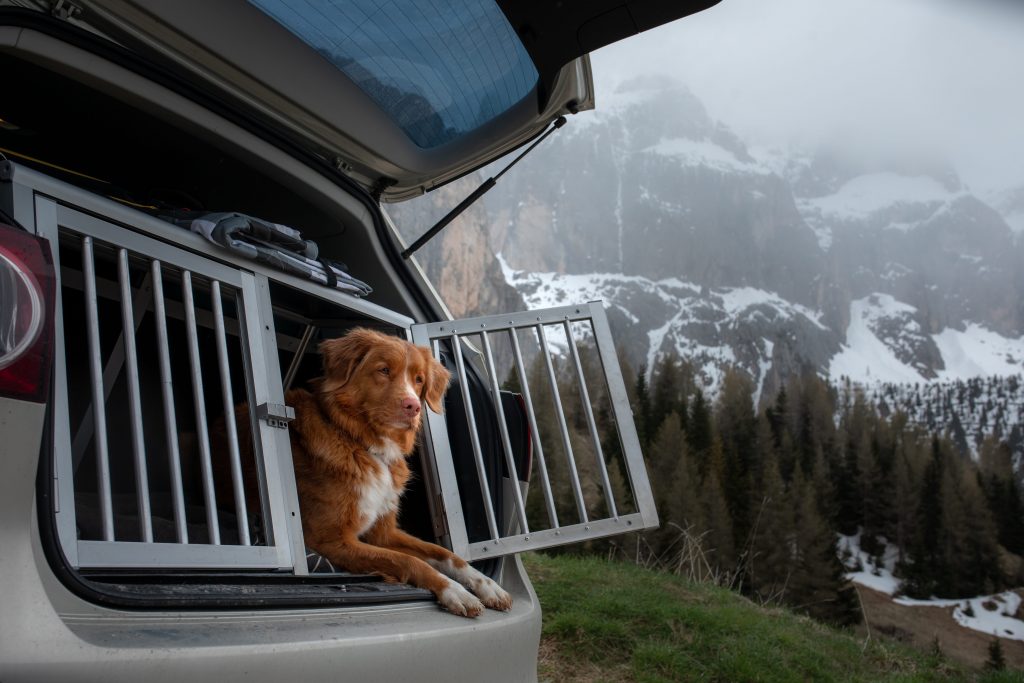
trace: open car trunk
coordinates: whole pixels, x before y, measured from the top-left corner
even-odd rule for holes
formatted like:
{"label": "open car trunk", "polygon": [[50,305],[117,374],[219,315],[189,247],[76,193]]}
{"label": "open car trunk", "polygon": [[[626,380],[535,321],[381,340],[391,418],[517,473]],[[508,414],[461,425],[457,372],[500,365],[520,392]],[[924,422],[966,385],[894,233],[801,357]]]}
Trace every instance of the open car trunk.
{"label": "open car trunk", "polygon": [[[317,342],[365,325],[428,345],[454,374],[443,415],[428,414],[428,433],[410,462],[417,473],[402,501],[400,524],[410,532],[452,548],[496,577],[504,555],[650,528],[657,519],[610,333],[600,304],[458,321],[436,321],[428,299],[382,237],[383,215],[367,194],[285,140],[259,137],[265,130],[208,103],[199,107],[184,84],[157,77],[127,53],[116,53],[116,64],[36,29],[0,33],[0,72],[5,74],[0,150],[10,161],[0,161],[0,209],[23,227],[49,240],[58,281],[54,382],[47,447],[40,466],[40,527],[52,564],[73,588],[93,600],[131,606],[329,605],[430,598],[427,592],[345,573],[316,574],[322,566],[304,547],[289,444],[284,391],[320,374]],[[296,228],[319,244],[321,254],[349,265],[374,291],[364,300],[242,258],[164,219],[185,211],[235,211]],[[235,431],[231,413],[239,403],[248,405],[249,422]]]}

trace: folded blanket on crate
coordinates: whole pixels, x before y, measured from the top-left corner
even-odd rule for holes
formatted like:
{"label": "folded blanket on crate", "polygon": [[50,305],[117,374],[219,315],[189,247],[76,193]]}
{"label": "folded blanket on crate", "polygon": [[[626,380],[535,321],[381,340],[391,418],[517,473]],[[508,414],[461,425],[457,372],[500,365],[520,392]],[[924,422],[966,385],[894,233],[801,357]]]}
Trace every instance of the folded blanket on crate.
{"label": "folded blanket on crate", "polygon": [[370,286],[349,274],[345,265],[339,262],[319,257],[318,248],[315,242],[303,239],[300,232],[290,227],[234,212],[203,213],[199,212],[176,212],[172,215],[161,215],[161,218],[200,235],[212,242],[228,249],[237,254],[278,269],[360,297],[370,294],[373,290]]}

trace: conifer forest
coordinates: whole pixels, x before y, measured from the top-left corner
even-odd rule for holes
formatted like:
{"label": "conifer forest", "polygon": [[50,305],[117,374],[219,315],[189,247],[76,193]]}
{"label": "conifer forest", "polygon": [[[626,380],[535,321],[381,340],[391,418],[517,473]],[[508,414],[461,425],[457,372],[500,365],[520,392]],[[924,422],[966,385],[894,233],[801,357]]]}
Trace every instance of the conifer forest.
{"label": "conifer forest", "polygon": [[[664,355],[650,368],[622,369],[631,382],[630,399],[661,523],[658,530],[589,543],[582,552],[616,556],[733,588],[762,604],[781,604],[835,625],[855,624],[862,619],[857,593],[844,574],[863,569],[841,541],[857,535],[860,550],[881,567],[884,557],[895,557],[893,573],[900,582],[899,593],[912,598],[956,598],[990,594],[1024,582],[1024,508],[1010,441],[1018,431],[967,441],[960,419],[951,418],[960,401],[976,413],[971,387],[948,387],[936,408],[907,388],[883,387],[867,392],[844,379],[832,384],[813,373],[790,378],[774,396],[762,397],[760,408],[753,405],[754,388],[744,372],[728,372],[715,398],[704,395],[694,368],[676,356]],[[597,506],[601,491],[597,475],[587,470],[588,435],[574,383],[566,372],[558,382],[567,414],[570,440],[580,465],[580,483],[588,506]],[[617,436],[601,396],[590,396],[602,426],[602,444],[617,500],[626,495]],[[539,486],[533,485],[527,500],[528,517],[541,520],[546,515]],[[559,517],[572,517],[573,499],[567,493],[555,496]],[[548,457],[547,465],[556,494],[562,477],[558,458]],[[540,425],[546,453],[558,451],[552,431]],[[988,386],[994,396],[1006,387]],[[940,420],[943,402],[950,414]],[[553,420],[541,410],[538,421]]]}

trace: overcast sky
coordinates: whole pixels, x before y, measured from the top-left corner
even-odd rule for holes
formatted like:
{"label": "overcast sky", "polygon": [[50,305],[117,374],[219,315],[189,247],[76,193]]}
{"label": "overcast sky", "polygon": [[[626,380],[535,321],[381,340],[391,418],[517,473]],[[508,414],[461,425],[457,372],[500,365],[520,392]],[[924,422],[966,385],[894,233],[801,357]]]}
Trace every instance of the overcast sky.
{"label": "overcast sky", "polygon": [[783,146],[793,143],[808,145],[840,141],[861,150],[924,150],[950,160],[973,190],[981,194],[1024,183],[1024,1],[1012,0],[724,0],[715,8],[607,47],[592,55],[598,100],[629,76],[653,72],[673,74],[705,103],[711,116],[727,124],[751,145]]}

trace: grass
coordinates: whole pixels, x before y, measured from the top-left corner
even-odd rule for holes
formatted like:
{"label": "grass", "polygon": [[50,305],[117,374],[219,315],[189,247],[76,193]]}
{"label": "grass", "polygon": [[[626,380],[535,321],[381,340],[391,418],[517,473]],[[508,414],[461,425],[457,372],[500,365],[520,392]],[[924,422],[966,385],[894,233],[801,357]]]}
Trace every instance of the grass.
{"label": "grass", "polygon": [[553,683],[595,681],[652,683],[664,681],[977,681],[985,683],[1024,682],[1021,672],[980,673],[965,670],[939,657],[915,651],[895,642],[860,637],[848,631],[837,630],[780,608],[762,608],[736,593],[707,584],[692,583],[675,575],[593,557],[548,556],[532,554],[523,557],[544,610],[539,679]]}

